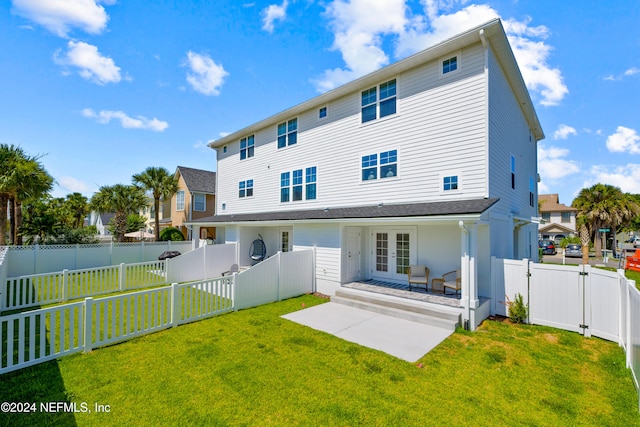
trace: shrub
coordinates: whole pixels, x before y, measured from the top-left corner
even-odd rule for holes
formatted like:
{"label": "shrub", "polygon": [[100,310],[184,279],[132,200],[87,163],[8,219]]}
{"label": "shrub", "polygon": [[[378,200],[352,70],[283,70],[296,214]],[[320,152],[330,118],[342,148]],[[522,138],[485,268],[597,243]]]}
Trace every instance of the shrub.
{"label": "shrub", "polygon": [[515,323],[525,323],[528,317],[528,304],[524,304],[523,297],[520,293],[517,293],[514,301],[511,301],[507,295],[506,298],[506,303],[508,310],[508,315],[511,321]]}
{"label": "shrub", "polygon": [[183,241],[185,240],[183,234],[177,228],[173,227],[171,227],[161,230],[160,235],[160,240],[163,241]]}

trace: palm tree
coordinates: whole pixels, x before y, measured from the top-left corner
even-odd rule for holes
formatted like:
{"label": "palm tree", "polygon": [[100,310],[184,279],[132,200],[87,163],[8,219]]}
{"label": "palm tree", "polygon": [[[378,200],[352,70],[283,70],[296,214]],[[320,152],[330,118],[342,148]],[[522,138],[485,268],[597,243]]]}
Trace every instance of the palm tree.
{"label": "palm tree", "polygon": [[178,190],[178,180],[176,176],[163,167],[149,167],[141,173],[137,174],[132,177],[134,183],[140,186],[144,189],[151,192],[154,200],[154,224],[155,240],[159,241],[160,228],[159,227],[159,208],[160,198],[167,199],[171,198]]}
{"label": "palm tree", "polygon": [[90,212],[88,203],[88,199],[80,193],[76,192],[67,195],[64,204],[66,208],[69,212],[72,218],[72,222],[71,227],[77,229],[83,227],[84,219]]}
{"label": "palm tree", "polygon": [[640,213],[640,207],[633,201],[629,195],[624,193],[617,187],[605,184],[595,184],[594,186],[582,189],[579,194],[573,202],[572,206],[578,209],[577,215],[580,222],[584,223],[589,230],[591,236],[594,236],[594,244],[596,252],[596,256],[602,256],[602,243],[598,236],[599,229],[604,228],[611,228],[614,236],[618,227],[623,226],[628,223]]}
{"label": "palm tree", "polygon": [[38,157],[24,157],[19,159],[14,171],[15,179],[15,185],[13,194],[10,198],[13,202],[12,229],[13,245],[22,245],[22,235],[21,231],[22,221],[22,205],[40,199],[47,194],[52,189],[54,180],[45,169],[42,164],[38,161]]}
{"label": "palm tree", "polygon": [[116,234],[117,241],[122,242],[126,233],[127,221],[127,216],[131,213],[138,213],[139,210],[147,205],[147,200],[143,190],[141,188],[131,185],[116,184],[112,186],[102,186],[97,193],[95,193],[91,199],[90,204],[91,209],[101,213],[105,213],[114,212],[114,227]]}

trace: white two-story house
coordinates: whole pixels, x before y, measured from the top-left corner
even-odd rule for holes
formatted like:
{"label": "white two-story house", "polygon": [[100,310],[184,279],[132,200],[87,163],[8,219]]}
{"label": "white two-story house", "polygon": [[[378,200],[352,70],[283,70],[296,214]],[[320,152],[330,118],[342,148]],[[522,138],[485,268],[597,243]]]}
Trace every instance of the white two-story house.
{"label": "white two-story house", "polygon": [[190,223],[195,227],[215,225],[226,242],[236,242],[240,265],[251,265],[250,244],[261,235],[266,244],[268,256],[278,252],[314,247],[317,291],[332,295],[342,284],[365,279],[407,283],[406,267],[419,263],[429,267],[432,278],[459,268],[462,279],[460,306],[466,311],[463,317],[477,324],[504,299],[504,293],[491,288],[491,258],[537,258],[537,141],[545,137],[500,20],[493,20],[416,54],[210,143],[217,152],[217,215]]}

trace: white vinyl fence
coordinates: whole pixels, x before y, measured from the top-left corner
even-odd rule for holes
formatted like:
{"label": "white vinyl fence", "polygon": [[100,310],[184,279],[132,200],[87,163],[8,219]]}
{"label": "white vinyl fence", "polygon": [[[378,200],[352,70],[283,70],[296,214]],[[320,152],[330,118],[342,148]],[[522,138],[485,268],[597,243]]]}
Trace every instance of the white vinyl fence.
{"label": "white vinyl fence", "polygon": [[60,271],[67,269],[71,270],[93,268],[113,265],[146,262],[157,260],[159,255],[166,251],[178,251],[184,254],[193,250],[194,241],[174,242],[164,242],[115,243],[98,244],[11,246],[3,247],[7,252],[7,257],[9,261],[6,277],[11,277]]}
{"label": "white vinyl fence", "polygon": [[90,269],[76,270],[65,270],[58,272],[29,275],[7,278],[0,285],[0,311],[16,309],[21,309],[71,300],[90,296],[94,296],[168,283],[166,276],[166,260],[131,264],[124,264]]}
{"label": "white vinyl fence", "polygon": [[237,262],[236,244],[221,244],[219,245],[206,245],[175,258],[168,259],[167,268],[167,279],[168,283],[193,281],[213,277],[220,277],[224,272],[229,271],[231,265]]}
{"label": "white vinyl fence", "polygon": [[299,295],[313,291],[314,250],[305,250],[276,255],[241,273],[194,282],[170,285],[148,290],[96,299],[90,297],[82,301],[0,317],[0,374],[12,371],[78,352],[88,352],[95,348],[111,344],[230,311],[259,305]]}
{"label": "white vinyl fence", "polygon": [[[529,305],[529,323],[550,326],[580,333],[586,336],[595,336],[616,342],[625,349],[627,366],[631,369],[636,388],[640,390],[640,294],[633,281],[626,278],[623,270],[612,272],[585,265],[573,266],[533,263],[526,260],[509,260],[492,258],[492,288],[497,296],[503,295],[513,301],[518,293],[522,295],[525,303]],[[506,309],[496,306],[495,313],[507,315]]]}
{"label": "white vinyl fence", "polygon": [[314,250],[301,250],[283,253],[279,252],[275,255],[261,262],[248,270],[235,274],[235,293],[234,306],[235,310],[253,307],[314,291]]}

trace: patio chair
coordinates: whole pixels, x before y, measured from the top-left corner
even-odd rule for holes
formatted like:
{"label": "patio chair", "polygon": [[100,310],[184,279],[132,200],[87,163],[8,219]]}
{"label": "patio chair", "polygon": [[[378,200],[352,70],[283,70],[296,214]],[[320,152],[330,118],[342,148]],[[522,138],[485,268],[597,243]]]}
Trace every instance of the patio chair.
{"label": "patio chair", "polygon": [[424,285],[426,292],[428,288],[429,270],[426,266],[422,265],[412,265],[406,269],[408,277],[409,290],[412,291],[412,284],[419,285]]}
{"label": "patio chair", "polygon": [[232,264],[229,270],[222,273],[222,276],[232,275],[233,273],[237,273],[239,272],[239,268],[238,264],[234,264],[236,263]]}
{"label": "patio chair", "polygon": [[432,281],[432,291],[438,291],[444,293],[446,296],[446,290],[447,288],[455,290],[456,294],[461,290],[461,278],[460,269],[459,269],[445,273],[441,278],[434,278]]}

